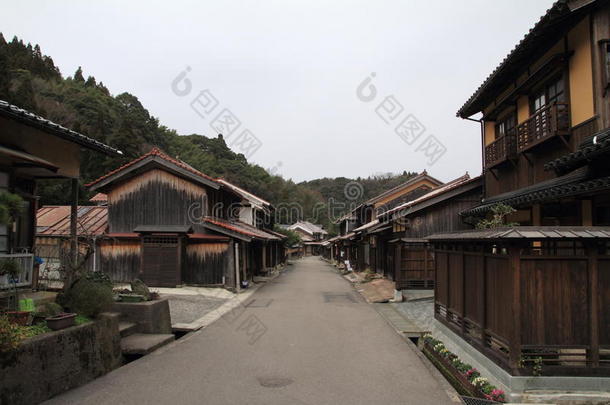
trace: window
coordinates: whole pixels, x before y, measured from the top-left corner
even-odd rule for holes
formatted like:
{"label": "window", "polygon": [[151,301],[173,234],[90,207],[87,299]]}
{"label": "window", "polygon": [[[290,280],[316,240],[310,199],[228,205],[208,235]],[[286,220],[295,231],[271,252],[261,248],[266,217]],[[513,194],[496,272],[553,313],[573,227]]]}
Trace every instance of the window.
{"label": "window", "polygon": [[495,138],[498,139],[503,136],[513,133],[516,126],[516,116],[515,112],[513,112],[498,121],[496,125]]}
{"label": "window", "polygon": [[562,77],[552,81],[548,84],[544,86],[536,92],[534,94],[531,98],[531,110],[532,114],[537,112],[544,108],[557,102],[564,102],[564,86]]}

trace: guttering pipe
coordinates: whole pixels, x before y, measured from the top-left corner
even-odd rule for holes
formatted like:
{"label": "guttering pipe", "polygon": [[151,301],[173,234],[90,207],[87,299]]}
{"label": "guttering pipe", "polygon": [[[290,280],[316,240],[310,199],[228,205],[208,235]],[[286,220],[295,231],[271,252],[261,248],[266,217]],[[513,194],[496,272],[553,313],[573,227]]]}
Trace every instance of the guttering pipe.
{"label": "guttering pipe", "polygon": [[97,262],[96,258],[97,254],[97,245],[96,247],[97,241],[97,235],[93,236],[93,272],[96,272],[97,270]]}
{"label": "guttering pipe", "polygon": [[[482,174],[486,173],[485,172],[484,153],[485,148],[484,131],[484,122],[482,118],[480,119],[476,119],[468,117],[460,117],[463,119],[479,123],[480,124],[480,128],[481,150],[481,156],[482,170]],[[483,196],[487,195],[486,194],[485,185],[485,181],[482,182],[483,192]]]}

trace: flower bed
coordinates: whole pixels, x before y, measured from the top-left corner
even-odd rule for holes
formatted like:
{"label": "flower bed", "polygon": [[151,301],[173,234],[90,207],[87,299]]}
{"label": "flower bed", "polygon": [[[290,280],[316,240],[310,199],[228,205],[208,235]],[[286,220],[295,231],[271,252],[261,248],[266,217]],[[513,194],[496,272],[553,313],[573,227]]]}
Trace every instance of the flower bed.
{"label": "flower bed", "polygon": [[434,338],[429,334],[423,335],[423,351],[438,365],[451,375],[453,382],[459,384],[465,394],[499,402],[505,402],[505,393],[501,390],[489,383],[487,379],[480,376],[480,373],[470,365],[461,361],[458,356],[448,350],[442,342]]}

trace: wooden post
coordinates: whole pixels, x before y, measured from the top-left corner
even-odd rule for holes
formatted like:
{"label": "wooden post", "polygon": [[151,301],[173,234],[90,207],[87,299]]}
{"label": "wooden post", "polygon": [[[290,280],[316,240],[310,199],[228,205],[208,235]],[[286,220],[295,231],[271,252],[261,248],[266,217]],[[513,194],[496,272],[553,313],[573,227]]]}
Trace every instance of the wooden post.
{"label": "wooden post", "polygon": [[592,226],[592,201],[590,200],[582,200],[581,202],[582,222],[582,226]]}
{"label": "wooden post", "polygon": [[509,246],[509,268],[511,269],[513,277],[513,295],[512,299],[513,331],[509,346],[509,366],[512,370],[516,370],[519,366],[519,362],[521,355],[521,311],[520,288],[521,273],[520,270],[520,259],[519,244]]}
{"label": "wooden post", "polygon": [[403,242],[399,241],[395,249],[395,251],[394,276],[396,290],[403,287],[402,282],[402,270],[401,266],[402,262],[402,243]]}
{"label": "wooden post", "polygon": [[78,198],[78,178],[71,178],[71,200],[70,223],[70,256],[73,261],[73,265],[76,266],[78,258],[78,237],[77,232]]}
{"label": "wooden post", "polygon": [[540,226],[541,224],[541,209],[540,204],[534,204],[531,209],[532,211],[532,218],[531,218],[533,227],[534,226]]}
{"label": "wooden post", "polygon": [[261,265],[262,269],[260,270],[263,272],[265,272],[267,268],[267,251],[268,245],[266,241],[262,242],[262,248],[261,253],[262,251]]}
{"label": "wooden post", "polygon": [[598,301],[599,297],[598,280],[598,253],[596,244],[587,245],[588,257],[589,280],[590,306],[590,349],[588,355],[589,363],[591,367],[599,367],[599,314]]}
{"label": "wooden post", "polygon": [[487,259],[484,253],[484,247],[476,253],[480,255],[482,262],[481,271],[482,287],[479,292],[481,294],[479,297],[478,304],[480,304],[480,308],[478,308],[478,315],[479,313],[481,332],[480,337],[481,341],[480,342],[483,347],[485,347],[485,343],[486,337],[485,333],[486,327],[486,316],[487,310],[486,305],[487,301],[486,297],[489,292],[487,289]]}

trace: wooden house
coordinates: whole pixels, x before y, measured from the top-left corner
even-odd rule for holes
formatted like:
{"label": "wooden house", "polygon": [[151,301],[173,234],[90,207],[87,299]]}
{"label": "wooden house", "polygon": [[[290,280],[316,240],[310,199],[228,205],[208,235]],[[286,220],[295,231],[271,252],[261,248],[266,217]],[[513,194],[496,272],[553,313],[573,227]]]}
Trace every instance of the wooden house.
{"label": "wooden house", "polygon": [[[435,188],[423,195],[410,201],[404,203],[380,215],[379,222],[381,226],[390,224],[392,238],[389,242],[390,248],[389,255],[393,256],[393,278],[396,290],[419,289],[433,289],[435,277],[435,264],[433,251],[426,237],[435,233],[472,229],[472,225],[464,223],[459,213],[480,203],[482,191],[482,177],[471,178],[467,174]],[[372,236],[373,244],[376,237]]]}
{"label": "wooden house", "polygon": [[484,182],[484,198],[481,204],[462,212],[462,216],[472,223],[486,216],[495,205],[501,202],[518,210],[507,221],[520,223],[520,227],[445,233],[429,237],[435,248],[436,267],[435,314],[439,329],[476,358],[485,360],[509,389],[579,389],[579,379],[526,379],[519,387],[513,386],[514,376],[533,374],[583,376],[610,376],[610,254],[609,249],[610,189],[607,135],[610,124],[609,84],[610,80],[610,4],[606,1],[580,1],[560,0],[553,5],[458,111],[458,116],[465,118],[480,113]]}
{"label": "wooden house", "polygon": [[[27,287],[35,287],[36,278],[34,260],[36,225],[37,195],[36,182],[40,179],[64,179],[71,182],[71,194],[72,206],[67,210],[70,212],[69,233],[72,238],[72,249],[76,250],[76,220],[78,192],[78,179],[80,175],[81,151],[84,149],[110,155],[119,155],[120,151],[85,136],[4,101],[0,101],[0,192],[7,192],[19,195],[24,201],[23,211],[12,228],[0,224],[0,258],[10,257],[19,261],[23,270],[18,279],[18,286]],[[0,290],[10,287],[5,276],[0,281]]]}
{"label": "wooden house", "polygon": [[[107,195],[108,217],[108,230],[100,244],[100,268],[115,280],[124,282],[139,278],[151,286],[173,287],[185,284],[227,287],[237,289],[254,275],[264,271],[277,258],[267,262],[268,255],[264,249],[264,243],[281,241],[280,237],[256,226],[239,220],[245,208],[253,209],[251,203],[255,197],[231,184],[223,180],[213,179],[179,160],[173,158],[154,147],[150,152],[101,177],[88,185],[91,189],[100,191]],[[257,217],[256,212],[250,212],[251,219]]]}
{"label": "wooden house", "polygon": [[394,256],[393,251],[389,245],[389,241],[393,239],[390,225],[380,223],[378,217],[387,211],[399,205],[412,200],[443,184],[443,183],[431,176],[424,170],[422,173],[412,177],[405,182],[374,197],[361,204],[339,220],[341,236],[337,243],[341,244],[340,248],[346,258],[342,260],[349,260],[352,267],[359,271],[370,269],[394,280]]}
{"label": "wooden house", "polygon": [[296,223],[286,226],[286,229],[296,232],[301,237],[302,245],[302,254],[307,256],[314,255],[321,255],[324,249],[323,244],[329,233],[320,226],[307,221],[297,221]]}

